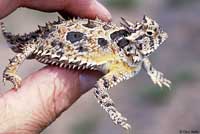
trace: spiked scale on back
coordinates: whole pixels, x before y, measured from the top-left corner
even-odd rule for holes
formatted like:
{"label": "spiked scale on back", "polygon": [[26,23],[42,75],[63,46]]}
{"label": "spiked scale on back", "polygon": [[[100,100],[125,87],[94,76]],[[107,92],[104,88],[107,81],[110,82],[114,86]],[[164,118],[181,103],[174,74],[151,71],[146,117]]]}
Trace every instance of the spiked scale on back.
{"label": "spiked scale on back", "polygon": [[48,23],[44,26],[38,26],[38,30],[35,31],[28,34],[20,35],[14,35],[6,31],[5,26],[1,22],[2,31],[4,36],[9,43],[12,50],[17,53],[16,56],[11,59],[3,74],[3,81],[7,80],[13,83],[16,88],[20,88],[21,78],[16,73],[18,69],[25,59],[35,59],[42,63],[50,65],[58,66],[63,68],[97,70],[103,72],[104,76],[98,80],[94,86],[93,85],[94,94],[101,106],[108,114],[114,123],[119,125],[125,129],[130,130],[131,126],[127,123],[127,119],[117,110],[113,101],[110,97],[108,90],[120,82],[135,76],[140,70],[143,67],[153,82],[161,87],[164,85],[170,87],[171,82],[165,78],[163,74],[155,69],[148,58],[167,38],[167,34],[160,27],[156,21],[144,15],[142,22],[132,23],[123,18],[120,26],[102,21],[98,19],[92,20],[77,18],[66,20],[60,18],[56,21],[52,23]]}

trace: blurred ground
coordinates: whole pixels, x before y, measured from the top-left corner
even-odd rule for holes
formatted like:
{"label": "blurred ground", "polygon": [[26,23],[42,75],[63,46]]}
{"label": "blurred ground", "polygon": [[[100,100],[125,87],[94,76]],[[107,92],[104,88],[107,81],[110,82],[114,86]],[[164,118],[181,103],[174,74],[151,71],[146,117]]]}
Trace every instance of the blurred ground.
{"label": "blurred ground", "polygon": [[[194,134],[200,134],[200,107],[199,108],[200,97],[200,19],[199,15],[200,11],[200,1],[196,0],[151,0],[147,1],[141,0],[101,0],[110,11],[113,16],[113,21],[119,24],[120,15],[131,21],[141,20],[144,14],[150,16],[159,22],[165,30],[169,33],[169,38],[165,44],[155,53],[151,57],[155,67],[166,75],[173,83],[171,91],[154,86],[144,71],[140,72],[139,75],[132,79],[122,83],[110,91],[112,96],[121,112],[127,117],[134,128],[134,131],[138,134],[180,134],[182,130],[199,132]],[[96,102],[91,92],[89,92],[80,99],[54,123],[42,133],[45,134],[99,134],[105,133],[116,134],[121,134],[122,130],[118,126],[114,126],[108,117]],[[42,25],[47,21],[57,19],[57,14],[44,13],[25,9],[19,9],[4,20],[9,30],[15,33],[20,33],[29,32],[36,29],[38,24]],[[5,41],[0,34],[0,59],[1,63],[0,67],[1,77],[4,68],[9,59],[15,54],[9,50]],[[20,76],[24,77],[43,66],[39,63],[35,61],[26,61],[23,65],[19,72]],[[9,87],[7,83],[5,87],[1,81],[0,85],[0,89],[8,89]]]}

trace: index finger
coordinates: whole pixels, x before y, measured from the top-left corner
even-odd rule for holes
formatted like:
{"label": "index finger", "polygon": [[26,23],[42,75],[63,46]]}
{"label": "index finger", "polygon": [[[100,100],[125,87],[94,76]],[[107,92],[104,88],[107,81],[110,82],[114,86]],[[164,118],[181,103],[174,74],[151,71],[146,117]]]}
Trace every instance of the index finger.
{"label": "index finger", "polygon": [[42,11],[49,12],[59,12],[64,16],[72,15],[81,17],[85,17],[93,19],[97,17],[105,21],[109,21],[111,20],[111,16],[108,10],[101,4],[98,1],[94,0],[75,0],[77,1],[69,0],[48,0],[44,1],[40,0],[0,0],[0,19],[8,15],[18,8],[21,7],[25,7]]}
{"label": "index finger", "polygon": [[67,15],[73,16],[86,17],[86,18],[95,19],[96,17],[101,19],[105,21],[111,21],[111,14],[109,12],[102,4],[95,0],[88,0],[87,2],[84,0],[79,0],[75,1],[72,1],[68,3],[64,9],[60,13],[64,18],[67,17],[69,16]]}
{"label": "index finger", "polygon": [[94,0],[55,0],[46,0],[45,2],[40,0],[33,0],[35,1],[29,0],[21,0],[21,6],[43,11],[51,12],[52,11],[56,11],[60,12],[63,16],[73,15],[74,16],[85,17],[93,19],[97,17],[102,19],[103,20],[107,21],[111,20],[111,16],[108,10],[101,4],[98,1]]}

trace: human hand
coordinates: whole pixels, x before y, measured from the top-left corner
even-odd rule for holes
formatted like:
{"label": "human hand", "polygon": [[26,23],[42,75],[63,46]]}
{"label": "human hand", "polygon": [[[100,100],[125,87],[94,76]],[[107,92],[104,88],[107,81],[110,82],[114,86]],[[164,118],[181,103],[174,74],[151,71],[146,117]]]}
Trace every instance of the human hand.
{"label": "human hand", "polygon": [[[38,134],[41,132],[57,118],[61,113],[69,108],[79,97],[90,89],[94,85],[96,81],[102,74],[98,72],[80,71],[76,71],[58,68],[59,67],[46,67],[34,73],[23,80],[20,89],[12,89],[5,93],[0,95],[0,134]],[[84,17],[93,18],[98,17],[106,21],[109,21],[111,17],[108,11],[100,4],[94,0],[76,0],[76,2],[71,0],[49,0],[45,2],[38,0],[30,1],[32,0],[0,0],[0,18],[4,17],[19,7],[26,7],[44,11],[58,11],[62,13],[62,15],[68,14]]]}
{"label": "human hand", "polygon": [[93,19],[97,17],[103,20],[108,21],[111,19],[111,16],[107,9],[98,2],[99,1],[93,0],[45,0],[45,2],[41,0],[0,0],[0,19],[8,15],[12,12],[18,8],[23,7],[25,7],[42,11],[51,12],[59,12],[64,17],[70,15],[82,17],[85,17]]}

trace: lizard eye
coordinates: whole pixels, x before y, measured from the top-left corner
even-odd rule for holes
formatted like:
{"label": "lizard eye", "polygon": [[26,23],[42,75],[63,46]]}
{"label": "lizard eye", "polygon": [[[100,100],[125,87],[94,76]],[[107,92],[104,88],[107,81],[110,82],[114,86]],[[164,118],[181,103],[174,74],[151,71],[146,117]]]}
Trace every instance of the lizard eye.
{"label": "lizard eye", "polygon": [[153,32],[151,31],[147,31],[147,35],[152,36],[153,34]]}

